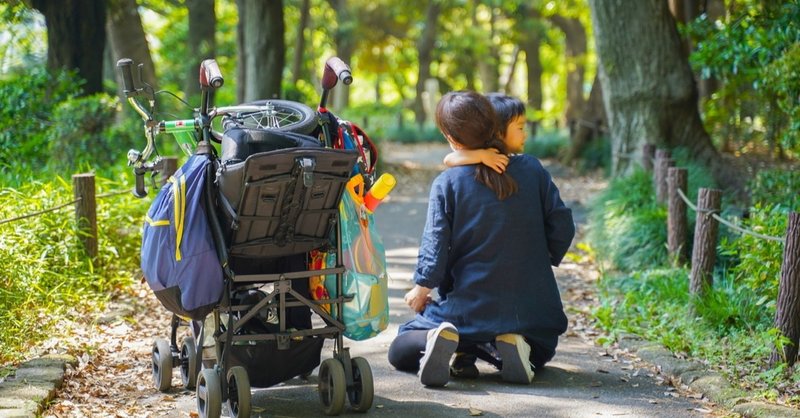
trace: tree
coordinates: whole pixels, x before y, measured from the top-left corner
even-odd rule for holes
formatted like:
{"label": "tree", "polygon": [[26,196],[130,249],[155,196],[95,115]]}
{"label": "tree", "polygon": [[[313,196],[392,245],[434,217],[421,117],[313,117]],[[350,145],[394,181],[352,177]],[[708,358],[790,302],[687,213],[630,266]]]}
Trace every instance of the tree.
{"label": "tree", "polygon": [[[358,26],[358,22],[354,19],[355,11],[351,9],[352,5],[346,0],[328,0],[328,2],[336,14],[337,25],[333,37],[337,56],[349,65],[356,48],[356,39],[355,32]],[[341,110],[349,105],[349,88],[344,85],[340,85],[336,90],[335,94],[333,94],[334,107]]]}
{"label": "tree", "polygon": [[584,64],[587,51],[587,41],[586,32],[582,24],[579,19],[575,18],[558,15],[552,15],[547,18],[552,24],[560,29],[565,35],[567,71],[567,101],[564,114],[567,124],[572,123],[579,115],[584,105],[584,78],[585,68]]}
{"label": "tree", "polygon": [[441,12],[441,6],[438,1],[434,0],[429,2],[425,16],[425,23],[422,34],[417,43],[419,66],[414,103],[415,120],[418,126],[422,127],[426,119],[426,115],[423,103],[423,93],[425,90],[425,83],[431,76],[430,68],[432,61],[432,54],[436,39],[438,17]]}
{"label": "tree", "polygon": [[[108,14],[106,22],[106,29],[113,54],[114,62],[121,58],[130,58],[136,63],[142,63],[142,79],[156,89],[157,83],[153,61],[137,7],[136,0],[108,0]],[[119,72],[115,71],[118,86],[122,86]],[[135,76],[135,83],[139,83],[138,76]]]}
{"label": "tree", "polygon": [[643,145],[647,142],[669,147],[684,147],[701,163],[717,168],[717,154],[701,121],[698,110],[698,94],[676,25],[665,0],[641,0],[626,3],[622,8],[616,2],[589,0],[598,57],[600,63],[599,74],[606,112],[609,120],[612,146],[612,172],[616,174],[628,172],[632,167],[632,162],[640,161]]}
{"label": "tree", "polygon": [[296,85],[302,77],[303,73],[303,61],[305,54],[305,29],[309,26],[310,16],[310,0],[302,0],[302,3],[300,7],[300,16],[298,24],[293,57],[291,74],[292,78],[292,84]]}
{"label": "tree", "polygon": [[192,57],[191,62],[187,62],[186,78],[184,84],[184,94],[187,98],[196,95],[200,94],[200,87],[198,79],[198,66],[204,59],[211,58],[216,58],[216,42],[215,38],[216,28],[216,17],[214,0],[186,0],[186,6],[188,10],[188,38],[187,40],[189,57]]}
{"label": "tree", "polygon": [[285,63],[285,46],[284,35],[285,29],[283,11],[283,0],[236,0],[239,11],[239,23],[237,27],[237,41],[239,49],[238,86],[237,95],[239,101],[244,102],[255,100],[272,98],[280,96],[282,75]]}
{"label": "tree", "polygon": [[78,75],[86,81],[83,87],[83,95],[90,95],[103,91],[103,54],[106,42],[105,26],[107,7],[107,0],[64,0],[60,1],[42,0],[28,0],[33,8],[37,9],[44,15],[48,33],[47,40],[48,48],[47,65],[50,70],[62,69],[77,70]]}

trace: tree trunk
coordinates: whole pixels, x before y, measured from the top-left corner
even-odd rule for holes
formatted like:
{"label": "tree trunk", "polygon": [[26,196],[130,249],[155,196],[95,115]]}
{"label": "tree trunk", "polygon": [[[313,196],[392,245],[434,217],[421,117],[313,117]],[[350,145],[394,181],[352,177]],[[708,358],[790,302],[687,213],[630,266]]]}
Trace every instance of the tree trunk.
{"label": "tree trunk", "polygon": [[303,67],[303,62],[305,54],[305,29],[309,26],[310,14],[310,0],[302,0],[302,3],[300,7],[300,17],[298,25],[292,64],[292,84],[295,85],[302,79]]}
{"label": "tree trunk", "polygon": [[[334,42],[337,56],[350,66],[356,45],[355,33],[356,22],[347,0],[327,0],[336,13],[337,25],[334,35]],[[330,92],[334,108],[339,109],[343,109],[347,107],[349,103],[349,87],[339,83],[334,91]]]}
{"label": "tree trunk", "polygon": [[[131,58],[135,64],[142,64],[142,76],[145,82],[157,90],[157,78],[149,47],[138,11],[136,0],[108,0],[108,12],[106,27],[113,55],[114,63],[121,58]],[[115,71],[115,76],[121,92],[122,81],[119,72]],[[134,82],[139,85],[138,73],[134,72]]]}
{"label": "tree trunk", "polygon": [[48,33],[47,39],[48,47],[47,67],[52,70],[66,69],[71,70],[77,70],[78,75],[85,80],[82,95],[88,95],[103,92],[103,55],[106,42],[105,24],[107,11],[107,0],[64,0],[60,1],[44,0],[32,0],[31,4],[44,15]]}
{"label": "tree trunk", "polygon": [[186,76],[184,83],[184,95],[188,98],[200,94],[200,88],[198,74],[200,62],[208,58],[216,58],[216,43],[215,39],[216,23],[215,4],[214,0],[186,0],[186,6],[188,10],[188,47],[190,59],[187,63]]}
{"label": "tree trunk", "polygon": [[604,105],[602,87],[597,76],[595,76],[592,86],[588,101],[584,105],[583,111],[573,122],[569,124],[571,144],[567,157],[567,162],[570,163],[580,158],[584,150],[590,141],[598,138],[608,124]]}
{"label": "tree trunk", "polygon": [[563,32],[565,36],[566,50],[567,86],[566,84],[567,96],[567,103],[564,115],[565,121],[567,125],[573,123],[580,115],[584,106],[584,96],[583,89],[585,68],[584,63],[586,58],[587,48],[587,41],[586,32],[583,26],[578,19],[555,15],[548,18],[551,22]]}
{"label": "tree trunk", "polygon": [[282,76],[285,60],[283,0],[262,1],[258,0],[237,0],[240,18],[237,31],[240,55],[239,60],[239,101],[246,102],[261,99],[267,99],[280,97]]}
{"label": "tree trunk", "polygon": [[[495,8],[487,4],[490,10],[489,19],[489,31],[483,42],[488,52],[474,57],[477,65],[482,85],[483,92],[494,92],[498,91],[499,85],[499,65],[500,60],[498,48],[494,44],[493,40],[495,36]],[[474,28],[478,28],[482,26],[478,18],[478,10],[481,0],[473,0],[472,24]]]}
{"label": "tree trunk", "polygon": [[426,114],[423,103],[423,92],[425,92],[425,81],[431,77],[430,67],[432,62],[432,54],[437,34],[438,18],[441,12],[441,7],[438,1],[430,1],[426,10],[425,26],[421,36],[417,43],[418,57],[419,63],[418,78],[416,83],[414,103],[413,106],[416,124],[422,128],[426,120]]}
{"label": "tree trunk", "polygon": [[[524,35],[520,43],[521,48],[525,51],[525,60],[527,71],[527,105],[530,110],[537,111],[542,109],[543,100],[541,79],[543,73],[543,69],[539,53],[541,38],[538,32],[531,31]],[[537,120],[529,120],[530,136],[535,137],[538,126],[541,121]]]}
{"label": "tree trunk", "polygon": [[783,346],[783,352],[779,353],[778,346],[772,354],[769,363],[773,365],[784,359],[790,367],[795,363],[798,353],[798,345],[800,341],[800,213],[792,212],[788,218],[777,304],[776,308],[775,327],[780,330],[782,335],[788,339],[789,344]]}
{"label": "tree trunk", "polygon": [[639,161],[643,144],[648,141],[660,146],[685,147],[698,162],[712,167],[716,171],[720,168],[716,153],[699,117],[697,89],[673,18],[665,0],[639,0],[632,2],[617,0],[589,0],[600,66],[599,75],[603,88],[605,106],[609,120],[612,144],[612,174],[628,173],[632,168],[632,162]]}

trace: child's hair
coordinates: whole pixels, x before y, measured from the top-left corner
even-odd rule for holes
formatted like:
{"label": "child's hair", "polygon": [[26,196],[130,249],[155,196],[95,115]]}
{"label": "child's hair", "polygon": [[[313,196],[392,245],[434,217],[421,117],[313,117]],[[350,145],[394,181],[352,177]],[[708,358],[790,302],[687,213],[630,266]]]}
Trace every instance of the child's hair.
{"label": "child's hair", "polygon": [[[436,123],[440,130],[466,149],[474,149],[495,148],[503,154],[508,155],[507,147],[500,135],[498,128],[497,117],[492,105],[486,97],[473,91],[459,91],[446,93],[437,105],[435,117]],[[501,174],[482,164],[477,164],[476,169],[476,180],[490,188],[502,200],[511,195],[517,191],[517,185],[513,178],[505,173]]]}
{"label": "child's hair", "polygon": [[500,132],[501,137],[505,137],[509,125],[513,119],[526,114],[525,104],[520,99],[502,93],[494,92],[486,95],[494,109],[499,123],[498,129]]}

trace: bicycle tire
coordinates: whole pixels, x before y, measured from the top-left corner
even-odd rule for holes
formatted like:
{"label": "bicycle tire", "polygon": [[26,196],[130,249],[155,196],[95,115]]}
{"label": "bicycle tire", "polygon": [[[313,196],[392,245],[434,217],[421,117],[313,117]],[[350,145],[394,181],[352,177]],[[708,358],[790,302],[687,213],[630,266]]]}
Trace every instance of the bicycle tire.
{"label": "bicycle tire", "polygon": [[269,102],[274,108],[274,112],[269,116],[265,111],[249,112],[242,112],[226,116],[227,119],[234,122],[241,127],[251,129],[260,129],[275,130],[287,132],[293,132],[307,135],[313,132],[319,125],[316,112],[304,104],[298,102],[275,99],[261,100],[242,104],[242,106],[257,106],[261,107],[266,106]]}

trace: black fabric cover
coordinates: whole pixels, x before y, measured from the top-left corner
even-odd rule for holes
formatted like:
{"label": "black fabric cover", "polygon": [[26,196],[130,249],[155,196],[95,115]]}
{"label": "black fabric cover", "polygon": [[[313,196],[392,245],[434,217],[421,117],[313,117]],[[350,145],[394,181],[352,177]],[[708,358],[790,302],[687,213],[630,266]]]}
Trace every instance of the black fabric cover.
{"label": "black fabric cover", "polygon": [[321,349],[325,339],[321,337],[306,337],[300,340],[291,340],[289,349],[283,350],[278,350],[276,341],[266,341],[250,345],[230,345],[230,367],[241,366],[246,369],[251,386],[264,388],[280,383],[300,375],[312,372],[320,363]]}
{"label": "black fabric cover", "polygon": [[305,147],[319,148],[323,146],[313,137],[297,133],[263,129],[251,129],[235,126],[225,128],[221,146],[221,161],[231,164],[243,161],[249,156],[254,154],[290,148]]}

